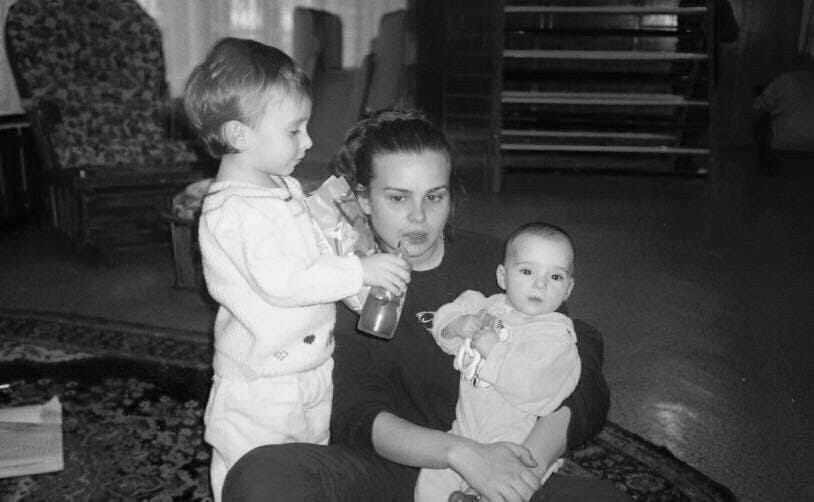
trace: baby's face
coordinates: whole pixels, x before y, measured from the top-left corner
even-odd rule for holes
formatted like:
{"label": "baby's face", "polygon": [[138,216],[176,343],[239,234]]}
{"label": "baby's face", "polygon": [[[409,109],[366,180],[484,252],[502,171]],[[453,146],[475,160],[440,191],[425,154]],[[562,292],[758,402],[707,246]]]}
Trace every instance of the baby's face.
{"label": "baby's face", "polygon": [[511,243],[504,263],[497,267],[497,283],[505,290],[507,299],[511,306],[526,315],[539,315],[553,312],[568,298],[574,283],[572,275],[573,265],[573,251],[566,239],[556,238],[546,238],[530,234],[522,234]]}

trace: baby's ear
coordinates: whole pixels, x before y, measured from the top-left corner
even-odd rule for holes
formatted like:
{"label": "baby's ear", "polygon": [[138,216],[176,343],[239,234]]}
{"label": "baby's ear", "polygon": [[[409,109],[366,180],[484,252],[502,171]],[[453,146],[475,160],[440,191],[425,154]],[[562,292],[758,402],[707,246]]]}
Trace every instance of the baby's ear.
{"label": "baby's ear", "polygon": [[506,290],[505,281],[506,270],[503,264],[499,264],[496,270],[496,274],[497,282],[500,288],[505,291]]}
{"label": "baby's ear", "polygon": [[563,299],[563,301],[567,300],[570,296],[574,286],[575,282],[574,278],[572,277],[569,279],[570,283],[566,293]]}
{"label": "baby's ear", "polygon": [[241,122],[236,120],[231,120],[222,125],[222,133],[227,142],[234,148],[242,152],[250,149],[254,146],[255,140],[254,132],[247,126]]}

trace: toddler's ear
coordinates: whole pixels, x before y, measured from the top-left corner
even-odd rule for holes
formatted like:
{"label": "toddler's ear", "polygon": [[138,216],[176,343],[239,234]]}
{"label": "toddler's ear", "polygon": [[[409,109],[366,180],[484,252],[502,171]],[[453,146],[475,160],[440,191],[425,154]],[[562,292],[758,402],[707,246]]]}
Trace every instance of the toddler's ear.
{"label": "toddler's ear", "polygon": [[248,126],[239,121],[231,120],[222,125],[222,133],[230,145],[239,151],[245,151],[251,149],[254,145],[255,140],[254,133]]}
{"label": "toddler's ear", "polygon": [[505,281],[506,270],[503,264],[499,264],[496,270],[496,274],[497,282],[500,288],[505,291],[506,290]]}

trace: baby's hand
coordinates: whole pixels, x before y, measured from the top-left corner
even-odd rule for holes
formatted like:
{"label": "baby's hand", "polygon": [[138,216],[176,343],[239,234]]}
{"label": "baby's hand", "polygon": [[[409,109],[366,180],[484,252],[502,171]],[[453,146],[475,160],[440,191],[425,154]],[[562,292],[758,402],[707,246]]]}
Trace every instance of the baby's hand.
{"label": "baby's hand", "polygon": [[381,286],[396,295],[400,295],[402,292],[406,291],[407,285],[410,281],[410,264],[405,260],[394,255],[386,253],[379,253],[360,258],[363,275],[363,284],[370,286]]}
{"label": "baby's hand", "polygon": [[483,357],[487,357],[493,346],[500,341],[498,333],[494,330],[490,328],[483,328],[473,335],[471,344],[473,348],[479,352]]}
{"label": "baby's hand", "polygon": [[444,338],[451,338],[458,337],[464,339],[471,338],[482,328],[481,320],[478,316],[470,314],[465,314],[456,318],[444,327],[441,336]]}

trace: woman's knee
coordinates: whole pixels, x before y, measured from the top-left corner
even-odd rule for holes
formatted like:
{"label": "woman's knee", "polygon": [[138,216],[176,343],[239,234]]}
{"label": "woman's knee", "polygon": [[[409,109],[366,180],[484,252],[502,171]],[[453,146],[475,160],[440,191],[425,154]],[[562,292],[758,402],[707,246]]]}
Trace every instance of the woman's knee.
{"label": "woman's knee", "polygon": [[618,489],[609,481],[599,479],[553,474],[546,482],[542,489],[535,494],[531,502],[559,502],[588,500],[599,502],[629,502],[633,499],[624,492]]}
{"label": "woman's knee", "polygon": [[279,445],[267,445],[255,448],[244,455],[238,461],[227,473],[222,492],[224,502],[239,501],[243,502],[275,500],[296,500],[300,501],[320,500],[321,483],[319,481],[319,473],[313,471],[321,462],[314,462],[314,458],[326,453],[327,447],[313,444],[292,443]]}

